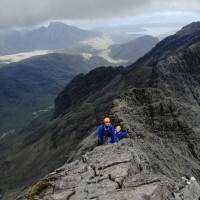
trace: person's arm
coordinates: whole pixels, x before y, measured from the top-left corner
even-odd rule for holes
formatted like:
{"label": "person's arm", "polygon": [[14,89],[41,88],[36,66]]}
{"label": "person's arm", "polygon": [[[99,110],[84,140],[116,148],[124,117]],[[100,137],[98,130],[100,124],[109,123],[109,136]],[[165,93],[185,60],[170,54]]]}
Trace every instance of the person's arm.
{"label": "person's arm", "polygon": [[119,133],[119,139],[123,138],[121,137],[126,137],[128,133],[127,131],[125,132],[123,132]]}
{"label": "person's arm", "polygon": [[118,142],[118,138],[115,132],[115,130],[113,126],[112,125],[111,130],[113,136],[114,142]]}

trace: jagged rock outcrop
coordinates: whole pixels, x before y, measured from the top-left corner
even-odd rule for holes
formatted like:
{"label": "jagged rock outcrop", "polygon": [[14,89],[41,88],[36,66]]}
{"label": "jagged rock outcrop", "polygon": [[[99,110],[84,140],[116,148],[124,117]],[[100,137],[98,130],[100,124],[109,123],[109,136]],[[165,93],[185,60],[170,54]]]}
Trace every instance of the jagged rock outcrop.
{"label": "jagged rock outcrop", "polygon": [[137,60],[134,64],[130,65],[131,67],[140,66],[149,66],[153,67],[154,66],[160,61],[167,58],[168,56],[178,52],[182,50],[183,49],[187,48],[193,44],[200,42],[200,22],[194,22],[184,27],[174,35],[168,37],[164,39],[160,42],[149,52],[142,57]]}
{"label": "jagged rock outcrop", "polygon": [[114,110],[110,113],[114,116],[116,122],[128,128],[132,134],[133,138],[141,138],[141,147],[151,161],[151,165],[154,171],[160,173],[164,174],[172,179],[175,177],[177,178],[181,176],[195,176],[199,182],[200,178],[200,137],[199,132],[200,110],[199,103],[200,81],[199,77],[200,61],[200,42],[182,51],[175,55],[168,57],[167,59],[160,62],[153,69],[151,87],[142,89],[134,88],[127,91],[118,96],[113,103]]}
{"label": "jagged rock outcrop", "polygon": [[192,105],[196,106],[200,105],[200,92],[199,88],[200,82],[200,42],[190,46],[189,48],[183,50],[177,54],[170,56],[166,59],[160,62],[153,68],[152,79],[152,87],[159,87],[166,95],[171,96],[187,103],[191,103]]}
{"label": "jagged rock outcrop", "polygon": [[67,110],[69,107],[74,105],[75,104],[84,100],[91,95],[95,93],[99,90],[104,87],[112,81],[118,73],[119,75],[122,70],[123,70],[123,67],[115,67],[117,68],[109,67],[101,67],[94,70],[85,75],[84,74],[80,74],[74,78],[58,96],[55,100],[55,117],[57,117]]}
{"label": "jagged rock outcrop", "polygon": [[82,156],[82,160],[76,160],[69,164],[67,164],[56,170],[48,175],[34,186],[25,194],[17,198],[17,200],[23,200],[27,199],[32,200],[40,199],[49,200],[78,200],[83,199],[114,200],[120,200],[124,199],[129,200],[133,199],[136,200],[144,200],[148,199],[157,200],[171,200],[176,199],[189,200],[196,200],[199,196],[200,192],[200,188],[198,184],[195,180],[190,181],[190,183],[186,184],[181,188],[176,184],[165,176],[153,173],[150,160],[148,160],[147,156],[140,151],[138,146],[132,139],[125,139],[116,144],[112,144],[98,147]]}
{"label": "jagged rock outcrop", "polygon": [[[188,117],[195,114],[189,109],[185,115],[186,106],[185,108],[183,104],[170,97],[165,96],[163,92],[158,89],[132,89],[121,95],[114,101],[114,110],[111,112],[117,122],[129,129],[131,135],[134,139],[139,138],[137,142],[148,157],[151,162],[152,169],[157,173],[164,174],[171,179],[175,179],[182,176],[195,176],[199,181],[200,177],[199,171],[200,169],[199,151],[200,147],[198,129],[190,124],[192,120],[191,118],[188,124]],[[194,113],[197,115],[198,112]]]}

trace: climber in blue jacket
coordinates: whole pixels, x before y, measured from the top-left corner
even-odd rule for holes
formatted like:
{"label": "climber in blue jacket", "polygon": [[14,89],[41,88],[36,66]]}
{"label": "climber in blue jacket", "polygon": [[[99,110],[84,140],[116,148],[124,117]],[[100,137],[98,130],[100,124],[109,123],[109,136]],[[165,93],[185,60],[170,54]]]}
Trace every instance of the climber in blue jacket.
{"label": "climber in blue jacket", "polygon": [[[126,132],[121,132],[121,127],[119,126],[118,125],[115,129],[115,133],[119,141],[120,140],[124,138],[128,135],[128,134],[127,130]],[[112,143],[112,139],[110,136],[108,139],[108,143]]]}
{"label": "climber in blue jacket", "polygon": [[98,141],[98,145],[102,145],[103,141],[103,136],[111,138],[112,141],[109,143],[113,143],[118,142],[118,138],[117,137],[113,126],[111,125],[110,120],[109,118],[105,118],[104,120],[104,124],[100,125],[98,128],[97,133]]}
{"label": "climber in blue jacket", "polygon": [[121,131],[121,127],[119,126],[117,126],[115,130],[117,136],[119,140],[120,140],[128,135],[128,132],[127,131],[123,132]]}

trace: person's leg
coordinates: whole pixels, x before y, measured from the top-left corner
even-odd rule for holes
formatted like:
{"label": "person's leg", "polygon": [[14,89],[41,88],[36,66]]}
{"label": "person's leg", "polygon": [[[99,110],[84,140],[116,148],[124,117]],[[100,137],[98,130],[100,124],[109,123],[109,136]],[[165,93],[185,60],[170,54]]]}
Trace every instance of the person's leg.
{"label": "person's leg", "polygon": [[120,140],[126,137],[128,133],[129,132],[122,132],[118,134],[118,136],[119,140]]}
{"label": "person's leg", "polygon": [[110,137],[108,137],[107,141],[108,143],[112,143],[112,138]]}
{"label": "person's leg", "polygon": [[98,136],[98,146],[103,144],[103,137],[100,133]]}
{"label": "person's leg", "polygon": [[109,133],[105,136],[108,137],[109,142],[107,143],[114,143],[114,139],[112,133]]}

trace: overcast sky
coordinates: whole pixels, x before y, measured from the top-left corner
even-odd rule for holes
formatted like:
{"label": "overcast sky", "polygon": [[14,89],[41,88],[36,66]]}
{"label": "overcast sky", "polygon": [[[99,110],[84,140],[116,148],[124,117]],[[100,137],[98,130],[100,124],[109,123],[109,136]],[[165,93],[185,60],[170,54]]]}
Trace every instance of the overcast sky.
{"label": "overcast sky", "polygon": [[163,21],[164,19],[167,23],[168,18],[173,21],[172,16],[175,17],[174,21],[177,21],[176,15],[179,16],[180,20],[192,20],[196,21],[200,20],[200,0],[129,0],[0,0],[0,28],[23,27],[35,25],[43,23],[48,21],[55,20],[70,20],[71,22],[90,21],[94,23],[95,20],[100,21],[104,21],[104,20],[112,22],[113,19],[117,20],[118,18],[122,21],[126,19],[143,19],[147,18],[153,20],[161,17],[160,21],[164,15]]}

